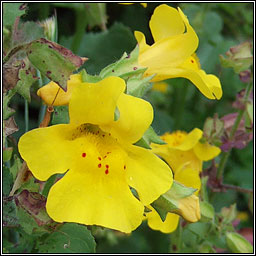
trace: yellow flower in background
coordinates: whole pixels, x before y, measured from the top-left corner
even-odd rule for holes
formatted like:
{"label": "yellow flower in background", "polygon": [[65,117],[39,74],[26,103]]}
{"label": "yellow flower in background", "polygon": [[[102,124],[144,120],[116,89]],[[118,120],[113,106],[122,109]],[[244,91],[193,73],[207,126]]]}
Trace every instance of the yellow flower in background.
{"label": "yellow flower in background", "polygon": [[[124,94],[126,86],[124,80],[118,77],[109,77],[97,83],[81,83],[73,90],[69,106],[70,123],[51,126],[32,130],[26,133],[20,138],[18,146],[21,156],[27,163],[30,170],[38,180],[46,181],[52,175],[57,173],[65,175],[52,186],[49,192],[46,205],[47,214],[56,222],[74,222],[89,225],[98,225],[122,231],[128,233],[137,228],[143,219],[144,206],[149,205],[162,194],[169,190],[172,184],[172,173],[169,167],[150,150],[132,145],[140,139],[151,123],[153,118],[153,109],[149,103],[139,98]],[[118,120],[114,120],[114,114],[117,107],[120,114]],[[136,189],[139,199],[134,196],[130,188]]]}
{"label": "yellow flower in background", "polygon": [[152,90],[154,91],[158,91],[164,93],[166,93],[168,88],[168,84],[165,82],[155,82],[157,83],[153,83],[153,85]]}
{"label": "yellow flower in background", "polygon": [[77,86],[82,83],[82,79],[80,74],[75,74],[70,76],[70,78],[67,82],[67,90],[66,92],[56,83],[52,81],[46,85],[42,87],[37,91],[37,95],[42,98],[42,99],[46,105],[60,106],[61,105],[68,105],[73,89]]}
{"label": "yellow flower in background", "polygon": [[[154,230],[158,230],[164,233],[170,233],[176,230],[178,225],[180,216],[174,213],[168,213],[164,222],[162,220],[156,210],[150,206],[146,206],[152,211],[145,214],[148,222],[149,227]],[[180,200],[179,203],[180,212],[185,218],[191,222],[197,222],[200,218],[200,213],[199,198],[193,194],[192,196]],[[184,167],[181,167],[174,175],[174,180],[179,182],[188,187],[192,187],[198,190],[194,193],[197,195],[201,187],[201,181],[199,175],[199,173],[195,170]]]}
{"label": "yellow flower in background", "polygon": [[202,137],[203,133],[200,129],[196,128],[189,133],[182,131],[178,131],[171,133],[166,133],[160,138],[168,144],[161,145],[152,143],[151,146],[153,151],[167,162],[173,171],[175,173],[180,167],[184,165],[188,168],[199,171],[202,171],[202,165],[203,161],[207,161],[212,159],[216,157],[221,151],[218,147],[211,145],[207,142],[201,144],[200,140]]}
{"label": "yellow flower in background", "polygon": [[135,36],[139,45],[139,64],[144,67],[148,68],[144,75],[149,76],[156,74],[151,81],[156,82],[171,78],[183,77],[189,79],[208,99],[220,99],[222,96],[222,88],[219,80],[215,75],[207,74],[201,69],[198,57],[196,56],[195,52],[198,47],[198,38],[193,28],[191,27],[187,18],[179,8],[177,10],[167,5],[164,4],[157,7],[154,11],[149,23],[150,29],[155,42],[153,45],[147,45],[144,34],[138,31],[135,31]]}
{"label": "yellow flower in background", "polygon": [[[147,3],[140,3],[145,9],[147,7]],[[128,5],[135,4],[133,3],[120,3],[118,4]]]}

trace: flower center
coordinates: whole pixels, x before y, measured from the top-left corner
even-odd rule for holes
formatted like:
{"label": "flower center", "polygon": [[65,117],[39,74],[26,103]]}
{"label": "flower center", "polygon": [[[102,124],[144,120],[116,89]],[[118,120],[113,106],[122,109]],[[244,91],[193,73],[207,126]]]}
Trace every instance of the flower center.
{"label": "flower center", "polygon": [[102,131],[98,126],[89,124],[84,124],[77,127],[73,130],[69,139],[75,142],[77,146],[76,150],[77,152],[75,161],[78,166],[77,166],[81,171],[81,165],[83,170],[93,170],[97,169],[99,174],[109,175],[110,174],[116,174],[118,173],[123,175],[124,171],[126,168],[126,159],[127,155],[126,153],[116,139],[109,133]]}
{"label": "flower center", "polygon": [[164,134],[161,138],[167,143],[168,143],[169,146],[175,147],[180,145],[184,140],[187,134],[186,132],[178,131],[177,131],[170,134]]}

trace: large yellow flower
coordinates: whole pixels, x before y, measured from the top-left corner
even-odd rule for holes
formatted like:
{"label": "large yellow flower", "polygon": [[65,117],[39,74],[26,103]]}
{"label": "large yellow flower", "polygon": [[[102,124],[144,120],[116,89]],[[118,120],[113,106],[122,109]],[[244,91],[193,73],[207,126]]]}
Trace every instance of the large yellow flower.
{"label": "large yellow flower", "polygon": [[[153,207],[149,206],[148,207],[151,211],[146,214],[147,219],[149,227],[155,230],[158,230],[164,233],[170,233],[176,230],[179,222],[179,215],[172,213],[168,213],[164,222],[159,215]],[[177,181],[188,187],[192,187],[198,190],[194,193],[197,195],[201,187],[201,182],[198,171],[182,166],[175,174],[173,179]],[[200,218],[200,214],[199,199],[195,195],[189,196],[191,197],[184,198],[179,201],[179,208],[182,213],[189,221],[194,222],[198,221]]]}
{"label": "large yellow flower", "polygon": [[181,131],[177,131],[172,133],[166,133],[160,138],[167,143],[163,145],[151,144],[152,148],[155,153],[163,158],[169,165],[172,169],[174,173],[182,166],[184,165],[188,168],[190,168],[199,172],[202,171],[202,165],[203,161],[207,161],[212,159],[216,157],[221,151],[218,147],[211,145],[207,142],[203,143],[199,141],[202,137],[203,133],[200,129],[196,128],[189,133]]}
{"label": "large yellow flower", "polygon": [[179,8],[177,10],[167,5],[164,4],[157,7],[154,11],[149,24],[155,43],[151,46],[147,45],[144,34],[138,31],[135,31],[135,36],[139,45],[139,64],[144,67],[148,68],[144,75],[149,76],[156,74],[151,81],[156,82],[170,78],[183,77],[189,79],[201,92],[203,94],[210,99],[220,99],[222,95],[222,88],[219,80],[215,75],[207,74],[201,69],[199,61],[195,53],[198,46],[198,38],[192,27],[191,27],[187,18]]}
{"label": "large yellow flower", "polygon": [[[149,150],[134,145],[142,136],[153,120],[153,109],[149,103],[139,98],[124,94],[125,82],[119,77],[109,77],[97,83],[81,83],[73,89],[69,107],[70,123],[56,125],[44,128],[35,129],[28,132],[21,137],[18,145],[20,154],[35,177],[40,180],[45,181],[52,175],[58,173],[65,175],[51,187],[47,200],[46,209],[50,217],[57,222],[75,222],[90,225],[98,225],[129,233],[140,225],[143,218],[144,206],[150,204],[171,187],[172,183],[172,172],[167,165]],[[114,113],[117,108],[120,114],[115,122]],[[137,192],[139,198],[136,198],[132,192],[131,187]]]}

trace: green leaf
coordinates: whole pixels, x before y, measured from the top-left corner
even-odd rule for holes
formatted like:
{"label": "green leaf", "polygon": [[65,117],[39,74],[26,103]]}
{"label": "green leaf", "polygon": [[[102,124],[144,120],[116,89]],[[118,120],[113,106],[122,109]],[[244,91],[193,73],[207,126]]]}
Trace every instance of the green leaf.
{"label": "green leaf", "polygon": [[95,75],[96,76],[90,75],[88,74],[85,69],[82,69],[80,73],[82,78],[82,82],[91,83],[96,83],[102,80],[103,79],[99,76]]}
{"label": "green leaf", "polygon": [[8,107],[9,102],[14,95],[15,95],[16,91],[15,89],[11,89],[13,90],[9,90],[8,92],[3,94],[3,119],[5,120],[12,116],[15,112],[15,110],[11,108]]}
{"label": "green leaf", "polygon": [[229,207],[223,207],[221,210],[221,215],[223,218],[223,223],[227,223],[227,224],[232,222],[233,221],[234,221],[237,216],[237,212],[236,205],[235,203],[233,204]]}
{"label": "green leaf", "polygon": [[106,3],[85,3],[85,8],[84,10],[85,14],[84,14],[88,22],[89,27],[100,26],[101,28],[105,28],[106,26],[107,21],[106,8]]}
{"label": "green leaf", "polygon": [[2,214],[3,222],[3,226],[9,226],[14,227],[12,226],[17,226],[19,225],[19,221],[17,215],[17,208],[13,200],[9,200],[11,201],[3,201],[3,216]]}
{"label": "green leaf", "polygon": [[18,93],[25,99],[30,102],[31,98],[30,97],[30,88],[32,85],[38,78],[33,76],[32,72],[28,69],[20,69],[19,72],[19,80],[15,88]]}
{"label": "green leaf", "polygon": [[237,233],[233,232],[230,232],[226,234],[226,242],[228,247],[232,253],[253,253],[253,248],[249,241],[247,241],[244,237]]}
{"label": "green leaf", "polygon": [[51,176],[46,182],[43,189],[42,194],[43,196],[47,197],[50,189],[53,184],[54,184],[58,174],[55,174]]}
{"label": "green leaf", "polygon": [[2,170],[3,172],[3,189],[2,187],[3,191],[3,195],[8,196],[11,190],[13,183],[13,178],[11,173],[10,172],[9,168],[8,168],[5,166],[4,165]]}
{"label": "green leaf", "polygon": [[13,149],[12,147],[7,147],[9,148],[4,148],[3,151],[3,161],[6,162],[10,161],[11,157],[12,157]]}
{"label": "green leaf", "polygon": [[54,111],[52,115],[52,119],[51,123],[52,125],[59,124],[68,124],[69,122],[69,117],[68,106],[56,106],[55,108],[54,106]]}
{"label": "green leaf", "polygon": [[198,223],[193,223],[189,224],[187,228],[189,228],[187,229],[196,235],[203,239],[206,239],[206,237],[209,233],[209,232],[211,225],[212,224],[208,223],[196,222]]}
{"label": "green leaf", "polygon": [[33,219],[31,215],[30,215],[24,210],[22,208],[18,208],[17,213],[17,217],[19,218],[19,222],[21,226],[27,234],[31,235],[32,234],[34,229],[38,228],[38,226],[34,219]]}
{"label": "green leaf", "polygon": [[213,220],[214,218],[214,210],[213,206],[205,201],[200,201],[200,207],[201,217],[200,221],[204,222],[208,222]]}
{"label": "green leaf", "polygon": [[61,226],[54,232],[47,237],[44,241],[38,241],[37,246],[40,253],[94,253],[96,244],[93,237],[90,232],[86,227],[86,226],[73,223],[66,223]]}
{"label": "green leaf", "polygon": [[12,173],[13,179],[13,181],[16,177],[19,170],[21,169],[22,165],[21,159],[16,155],[14,155],[14,162],[10,169],[11,174]]}
{"label": "green leaf", "polygon": [[32,42],[26,47],[26,51],[28,58],[31,62],[40,72],[51,80],[55,82],[66,91],[67,81],[72,73],[77,69],[84,63],[85,59],[75,55],[69,50],[60,45],[45,39],[41,38]]}
{"label": "green leaf", "polygon": [[12,39],[13,43],[12,47],[13,46],[21,45],[29,43],[34,40],[44,37],[44,32],[43,28],[36,23],[31,21],[27,21],[29,22],[20,22],[18,29],[18,30],[15,34]]}
{"label": "green leaf", "polygon": [[6,26],[11,26],[14,24],[16,17],[21,16],[26,13],[25,12],[26,6],[22,3],[3,3],[3,25]]}
{"label": "green leaf", "polygon": [[246,112],[249,118],[251,125],[253,122],[253,105],[250,101],[250,104],[249,101],[246,105]]}

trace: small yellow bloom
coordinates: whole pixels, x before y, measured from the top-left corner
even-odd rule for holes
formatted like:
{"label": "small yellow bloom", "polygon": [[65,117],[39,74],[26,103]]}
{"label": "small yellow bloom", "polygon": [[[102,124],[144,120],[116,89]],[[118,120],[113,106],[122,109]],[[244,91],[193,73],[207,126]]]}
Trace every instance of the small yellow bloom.
{"label": "small yellow bloom", "polygon": [[[149,103],[139,98],[124,94],[125,86],[124,80],[118,77],[109,77],[97,83],[81,83],[73,90],[69,105],[70,123],[51,126],[32,130],[26,133],[20,138],[18,146],[21,156],[27,163],[30,170],[37,179],[45,181],[52,175],[58,173],[65,175],[51,187],[46,204],[46,209],[50,217],[57,222],[74,222],[89,225],[98,225],[122,231],[128,233],[137,228],[143,219],[144,206],[148,205],[169,189],[173,182],[171,169],[150,150],[132,145],[140,139],[151,123],[153,118],[153,109]],[[114,121],[114,113],[117,108],[120,114],[118,120]],[[134,196],[130,188],[131,187],[137,191],[139,199]]]}
{"label": "small yellow bloom", "polygon": [[[200,213],[199,198],[194,195],[190,196],[179,200],[179,209],[177,210],[177,214],[173,213],[167,213],[165,221],[162,221],[160,217],[152,206],[146,206],[152,211],[146,214],[148,224],[151,229],[158,230],[164,233],[170,233],[176,230],[179,220],[179,215],[182,215],[184,219],[190,222],[195,222],[199,220],[201,216]],[[182,166],[174,175],[174,180],[179,182],[188,187],[192,187],[198,190],[194,193],[197,195],[201,187],[201,182],[198,171],[192,169],[188,169]]]}
{"label": "small yellow bloom", "polygon": [[169,165],[173,171],[175,173],[180,167],[184,165],[188,168],[199,171],[202,171],[202,165],[203,161],[207,161],[212,159],[216,157],[221,151],[218,147],[210,145],[208,142],[203,143],[199,142],[202,137],[203,133],[200,129],[196,128],[189,133],[181,131],[177,131],[172,133],[166,133],[160,138],[168,144],[163,145],[151,144],[152,148],[155,153],[163,158]]}
{"label": "small yellow bloom", "polygon": [[70,76],[70,78],[67,82],[67,89],[66,93],[59,85],[52,81],[46,85],[42,87],[37,91],[37,95],[42,98],[43,101],[48,105],[58,106],[63,105],[68,105],[73,89],[83,82],[80,74],[75,74]]}
{"label": "small yellow bloom", "polygon": [[[147,7],[147,3],[140,3],[145,9]],[[135,4],[133,3],[120,3],[118,4],[128,5]]]}
{"label": "small yellow bloom", "polygon": [[167,91],[168,85],[166,82],[157,82],[153,84],[152,90],[157,91],[164,93],[168,92]]}
{"label": "small yellow bloom", "polygon": [[149,24],[155,43],[151,46],[147,45],[144,34],[138,31],[135,31],[135,36],[138,42],[140,50],[139,55],[139,64],[144,67],[148,68],[144,75],[149,76],[156,74],[152,80],[153,82],[160,81],[171,78],[183,77],[189,79],[208,99],[220,99],[222,96],[222,88],[219,80],[216,76],[206,74],[204,70],[201,69],[198,57],[196,56],[195,52],[198,46],[198,38],[192,27],[191,27],[187,18],[180,9],[176,10],[176,9],[164,4],[162,4],[155,9]]}

